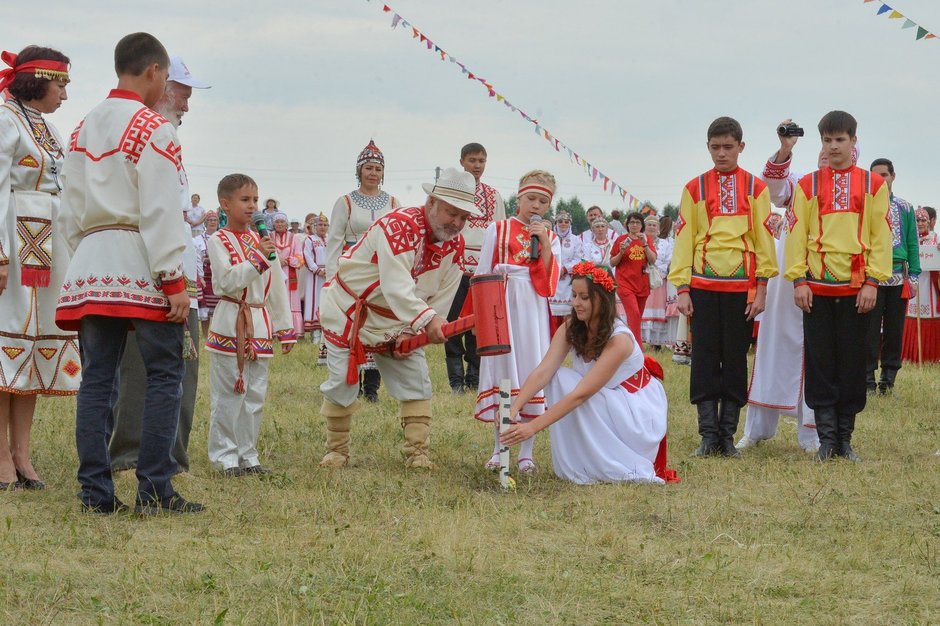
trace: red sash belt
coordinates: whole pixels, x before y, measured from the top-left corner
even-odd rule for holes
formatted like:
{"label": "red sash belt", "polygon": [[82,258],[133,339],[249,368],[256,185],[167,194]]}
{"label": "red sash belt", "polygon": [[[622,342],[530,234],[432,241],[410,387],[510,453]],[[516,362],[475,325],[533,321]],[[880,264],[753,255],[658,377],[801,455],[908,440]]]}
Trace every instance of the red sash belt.
{"label": "red sash belt", "polygon": [[264,304],[250,304],[242,299],[236,299],[223,295],[220,300],[236,304],[239,306],[235,325],[236,335],[236,356],[238,371],[238,376],[234,388],[235,393],[245,393],[245,386],[243,376],[244,367],[246,360],[258,360],[252,340],[254,336],[251,309],[264,309]]}
{"label": "red sash belt", "polygon": [[620,386],[627,390],[630,393],[635,393],[649,384],[649,383],[652,378],[650,371],[645,367],[629,378],[620,383]]}
{"label": "red sash belt", "polygon": [[389,309],[369,303],[365,300],[374,287],[368,288],[361,297],[349,288],[337,273],[333,278],[345,292],[354,298],[355,302],[351,314],[346,313],[352,323],[351,334],[347,339],[349,347],[349,357],[346,381],[350,386],[358,383],[358,366],[366,363],[366,351],[361,342],[359,332],[363,325],[370,310],[387,319],[398,320],[397,316]]}

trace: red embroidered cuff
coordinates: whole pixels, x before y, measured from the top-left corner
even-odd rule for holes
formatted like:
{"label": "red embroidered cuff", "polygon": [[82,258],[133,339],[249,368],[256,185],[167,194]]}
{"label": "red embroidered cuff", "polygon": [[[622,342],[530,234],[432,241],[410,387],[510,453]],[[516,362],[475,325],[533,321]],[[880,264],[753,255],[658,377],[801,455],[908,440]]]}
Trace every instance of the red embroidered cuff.
{"label": "red embroidered cuff", "polygon": [[185,291],[185,281],[183,275],[177,278],[169,281],[163,280],[161,283],[161,288],[166,296],[173,295]]}
{"label": "red embroidered cuff", "polygon": [[865,281],[865,284],[873,286],[877,288],[879,285],[878,281],[871,277],[866,277]]}
{"label": "red embroidered cuff", "polygon": [[685,285],[680,285],[677,289],[677,294],[688,293],[690,292],[690,286],[687,284],[683,284]]}
{"label": "red embroidered cuff", "polygon": [[757,277],[757,283],[765,285],[769,282],[769,278],[759,277]]}
{"label": "red embroidered cuff", "polygon": [[789,175],[789,169],[792,158],[792,156],[783,163],[775,163],[769,159],[766,164],[762,174],[762,178],[775,179],[786,179]]}
{"label": "red embroidered cuff", "polygon": [[296,343],[297,337],[292,329],[291,330],[287,330],[276,333],[278,340],[282,343]]}
{"label": "red embroidered cuff", "polygon": [[247,257],[248,262],[261,274],[271,266],[268,261],[258,250],[252,250],[250,254]]}
{"label": "red embroidered cuff", "polygon": [[792,281],[794,286],[795,287],[799,286],[807,282],[805,277],[801,277],[797,278]]}

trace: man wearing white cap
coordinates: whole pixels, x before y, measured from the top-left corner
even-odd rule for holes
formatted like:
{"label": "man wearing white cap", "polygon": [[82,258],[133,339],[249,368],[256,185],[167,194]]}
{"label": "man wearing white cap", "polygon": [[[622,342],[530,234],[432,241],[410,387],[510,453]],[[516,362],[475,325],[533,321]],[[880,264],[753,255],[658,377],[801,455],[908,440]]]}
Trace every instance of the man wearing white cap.
{"label": "man wearing white cap", "polygon": [[[114,427],[109,449],[113,470],[133,469],[137,465],[144,400],[143,392],[146,388],[146,371],[136,341],[135,332],[129,331],[118,378],[119,392],[114,408]],[[191,225],[185,221],[185,212],[191,205],[188,182],[180,185],[181,226],[187,235],[187,247],[183,255],[183,267],[191,303],[187,326],[188,330],[186,344],[193,346],[188,355],[185,346],[186,366],[182,384],[183,390],[176,441],[171,452],[181,471],[189,471],[187,448],[192,425],[198,378],[198,350],[194,348],[198,341],[199,318],[195,284],[199,259],[192,242]],[[194,78],[180,56],[171,56],[165,93],[153,108],[177,129],[182,123],[182,118],[189,110],[188,103],[194,89],[208,89],[209,85]],[[186,181],[185,170],[180,178]],[[194,335],[193,339],[188,338],[190,333]]]}
{"label": "man wearing white cap", "polygon": [[319,387],[324,396],[321,412],[327,424],[327,453],[320,466],[341,467],[348,465],[351,417],[358,407],[358,366],[365,361],[365,353],[372,353],[391,396],[399,400],[404,439],[403,451],[406,467],[430,469],[429,444],[432,387],[423,350],[393,357],[389,348],[409,334],[426,333],[433,344],[446,341],[441,328],[464,271],[461,266],[464,242],[460,233],[469,217],[483,216],[475,202],[476,183],[472,174],[447,168],[436,183],[422,185],[429,196],[424,207],[399,208],[379,218],[356,244],[339,257],[336,272],[322,288],[320,308],[321,322],[327,345],[328,380]]}

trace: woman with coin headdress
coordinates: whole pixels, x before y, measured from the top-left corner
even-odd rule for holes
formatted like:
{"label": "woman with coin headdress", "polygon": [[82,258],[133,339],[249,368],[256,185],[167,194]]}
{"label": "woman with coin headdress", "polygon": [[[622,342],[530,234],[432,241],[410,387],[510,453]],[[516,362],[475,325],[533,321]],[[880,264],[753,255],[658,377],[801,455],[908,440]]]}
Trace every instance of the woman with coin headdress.
{"label": "woman with coin headdress", "polygon": [[[396,198],[380,188],[384,180],[384,155],[371,139],[369,144],[362,150],[357,159],[355,173],[359,185],[357,189],[339,198],[334,205],[329,221],[330,226],[327,236],[327,255],[326,278],[328,282],[336,272],[339,257],[361,239],[370,226],[379,218],[401,206]],[[375,402],[379,399],[377,395],[381,378],[371,358],[363,367],[363,378],[362,391],[367,401]]]}
{"label": "woman with coin headdress", "polygon": [[8,100],[0,106],[0,489],[43,489],[45,485],[31,464],[29,446],[37,395],[76,395],[79,386],[81,367],[76,334],[62,331],[55,324],[56,303],[70,257],[57,228],[62,181],[60,177],[65,147],[56,129],[44,119],[44,114],[53,114],[67,97],[69,57],[51,48],[27,46],[18,55],[3,51],[1,59],[8,67],[0,71],[0,92],[8,91]]}

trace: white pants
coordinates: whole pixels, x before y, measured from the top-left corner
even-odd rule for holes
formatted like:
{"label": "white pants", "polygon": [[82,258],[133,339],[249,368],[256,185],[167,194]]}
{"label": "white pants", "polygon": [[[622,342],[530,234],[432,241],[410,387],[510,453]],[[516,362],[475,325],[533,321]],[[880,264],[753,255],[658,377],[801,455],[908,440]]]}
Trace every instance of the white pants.
{"label": "white pants", "polygon": [[781,414],[788,415],[796,418],[798,443],[803,449],[814,449],[819,447],[819,441],[815,424],[814,411],[808,407],[801,398],[799,405],[794,409],[786,410],[748,405],[744,429],[744,435],[755,441],[769,439],[776,435]]}
{"label": "white pants", "polygon": [[215,467],[223,470],[240,466],[244,468],[259,465],[257,446],[264,401],[268,384],[268,358],[260,358],[255,361],[246,361],[244,371],[245,394],[234,392],[235,383],[238,377],[237,357],[210,352],[210,421],[208,441],[209,462]]}
{"label": "white pants", "polygon": [[[406,359],[398,360],[383,354],[374,354],[375,364],[390,395],[399,401],[430,400],[432,396],[432,388],[428,368],[423,349],[413,351]],[[327,364],[330,377],[319,387],[325,397],[335,404],[345,407],[352,405],[357,400],[359,388],[358,383],[350,386],[346,381],[349,353],[349,349],[339,348],[327,341]]]}

